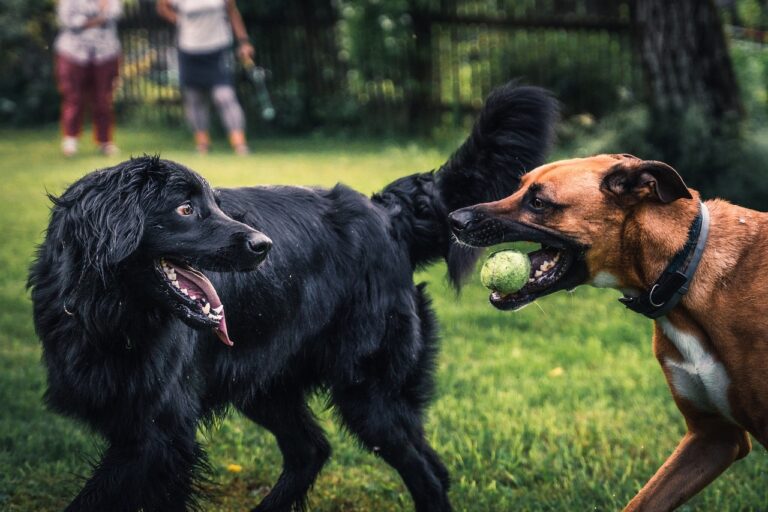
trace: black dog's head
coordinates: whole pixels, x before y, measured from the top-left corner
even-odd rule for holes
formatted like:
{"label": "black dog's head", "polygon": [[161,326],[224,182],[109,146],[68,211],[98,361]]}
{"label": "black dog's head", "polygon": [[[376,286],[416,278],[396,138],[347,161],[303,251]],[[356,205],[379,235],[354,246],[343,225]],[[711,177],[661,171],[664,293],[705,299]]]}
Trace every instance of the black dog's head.
{"label": "black dog's head", "polygon": [[226,344],[230,344],[222,304],[214,287],[202,271],[246,271],[255,269],[265,258],[271,246],[271,240],[262,233],[227,216],[219,207],[216,194],[202,177],[182,165],[155,157],[140,157],[87,175],[75,183],[60,198],[52,198],[55,205],[46,243],[60,241],[59,259],[67,274],[62,292],[65,303],[70,296],[75,307],[82,283],[97,281],[107,290],[111,288],[136,289],[196,328],[212,327]]}

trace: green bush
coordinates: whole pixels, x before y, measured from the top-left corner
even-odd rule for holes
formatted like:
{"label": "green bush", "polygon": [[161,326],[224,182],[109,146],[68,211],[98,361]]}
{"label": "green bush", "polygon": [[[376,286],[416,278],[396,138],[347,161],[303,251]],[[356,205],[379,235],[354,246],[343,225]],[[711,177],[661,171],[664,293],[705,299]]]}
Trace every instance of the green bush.
{"label": "green bush", "polygon": [[752,42],[733,39],[730,45],[730,52],[741,94],[745,107],[753,123],[764,125],[768,118],[768,49],[763,45]]}
{"label": "green bush", "polygon": [[58,97],[53,76],[53,57],[51,47],[55,34],[55,25],[54,0],[3,0],[0,11],[0,123],[16,125],[38,123],[55,119],[58,111]]}
{"label": "green bush", "polygon": [[746,125],[742,131],[734,133],[721,133],[716,125],[712,125],[700,111],[692,108],[676,122],[660,126],[653,123],[646,108],[637,106],[607,117],[592,127],[585,126],[576,118],[571,119],[562,127],[561,138],[566,154],[584,156],[600,153],[630,153],[645,159],[661,160],[676,168],[689,186],[700,191],[704,198],[720,197],[748,207],[764,210],[768,191],[768,129]]}

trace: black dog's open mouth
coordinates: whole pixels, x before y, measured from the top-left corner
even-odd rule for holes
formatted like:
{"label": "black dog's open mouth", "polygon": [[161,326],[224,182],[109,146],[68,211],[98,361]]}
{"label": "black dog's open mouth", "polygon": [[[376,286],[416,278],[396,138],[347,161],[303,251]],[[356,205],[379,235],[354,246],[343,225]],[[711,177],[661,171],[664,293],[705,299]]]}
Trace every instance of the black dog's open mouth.
{"label": "black dog's open mouth", "polygon": [[539,298],[562,289],[571,289],[583,283],[586,278],[586,269],[580,256],[580,251],[572,248],[558,248],[542,244],[541,249],[528,253],[531,264],[531,270],[527,284],[517,292],[509,294],[503,294],[497,291],[493,291],[490,296],[490,303],[501,310],[512,310],[519,309]]}
{"label": "black dog's open mouth", "polygon": [[156,263],[156,269],[167,288],[166,293],[174,302],[173,307],[187,322],[199,328],[208,327],[213,328],[220,340],[231,347],[233,343],[228,334],[224,307],[211,281],[200,271],[187,264],[165,258],[163,258]]}

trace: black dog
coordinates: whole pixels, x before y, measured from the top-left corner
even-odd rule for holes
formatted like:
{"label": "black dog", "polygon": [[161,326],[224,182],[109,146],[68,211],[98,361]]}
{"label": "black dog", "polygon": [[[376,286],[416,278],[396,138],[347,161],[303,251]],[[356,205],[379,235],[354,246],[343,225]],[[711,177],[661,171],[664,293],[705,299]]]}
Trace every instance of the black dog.
{"label": "black dog", "polygon": [[[55,411],[81,419],[105,437],[109,445],[93,476],[67,510],[183,510],[194,485],[193,472],[203,461],[194,435],[202,412],[199,398],[205,388],[196,358],[195,332],[177,321],[177,317],[195,328],[212,328],[225,341],[229,341],[221,303],[210,283],[198,269],[229,271],[254,270],[265,257],[272,243],[265,235],[223,214],[212,190],[200,176],[177,164],[152,158],[142,158],[86,175],[54,201],[50,224],[30,274],[36,331],[43,342],[44,360],[48,370],[47,402]],[[172,267],[177,274],[174,279],[168,278]]]}
{"label": "black dog", "polygon": [[[226,305],[223,340],[235,340],[231,348],[215,342],[207,328],[194,333],[175,318],[179,316],[198,327],[184,308],[170,315],[160,304],[167,298],[150,298],[158,266],[150,262],[165,255],[163,274],[181,275],[194,284],[197,273],[181,266],[181,262],[212,270],[241,270],[248,265],[197,258],[194,242],[178,252],[163,252],[175,246],[167,222],[151,213],[156,208],[176,209],[162,200],[162,170],[170,178],[181,170],[169,163],[148,159],[134,160],[103,173],[136,183],[135,189],[118,191],[89,175],[57,201],[49,231],[31,275],[37,330],[43,340],[49,375],[48,402],[58,411],[82,418],[106,436],[110,446],[71,510],[183,510],[192,502],[193,478],[202,455],[194,440],[195,425],[232,405],[274,434],[285,460],[281,477],[256,511],[279,511],[302,506],[308,490],[330,454],[330,446],[306,404],[307,394],[323,388],[348,430],[400,473],[419,510],[449,511],[447,471],[423,435],[423,413],[432,393],[434,362],[437,349],[436,326],[423,285],[413,285],[413,269],[445,257],[452,281],[457,285],[473,267],[479,253],[452,243],[447,214],[453,209],[506,196],[518,187],[519,174],[542,163],[556,115],[555,103],[542,89],[507,86],[492,93],[469,139],[440,170],[401,178],[370,199],[341,185],[332,188],[264,187],[217,190],[222,210],[235,219],[268,233],[276,243],[266,262],[256,272],[207,273],[217,293],[200,286],[214,306]],[[144,211],[130,220],[131,232],[118,234],[130,247],[113,250],[108,242],[91,240],[96,229],[111,233],[129,203]],[[114,210],[114,215],[83,215],[82,197],[98,203],[102,211]],[[197,243],[211,249],[211,240],[200,236]]]}

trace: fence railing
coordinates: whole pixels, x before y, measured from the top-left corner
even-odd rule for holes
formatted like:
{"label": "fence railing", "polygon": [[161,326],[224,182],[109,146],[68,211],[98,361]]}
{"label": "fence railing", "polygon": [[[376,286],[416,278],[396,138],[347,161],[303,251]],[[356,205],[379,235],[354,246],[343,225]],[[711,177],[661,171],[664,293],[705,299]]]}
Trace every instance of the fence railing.
{"label": "fence railing", "polygon": [[[388,2],[309,0],[260,1],[257,8],[241,2],[241,10],[256,48],[258,64],[269,70],[269,84],[278,115],[271,126],[291,131],[323,125],[391,131],[428,128],[440,122],[460,123],[465,115],[476,110],[493,87],[514,77],[553,89],[568,111],[601,114],[638,89],[639,73],[633,62],[626,2],[602,0],[497,1],[475,0],[411,0],[406,7],[388,8]],[[124,47],[124,67],[117,102],[123,110],[152,120],[181,121],[182,116],[173,28],[157,17],[153,0],[135,0],[128,6],[120,29]],[[260,110],[255,93],[243,79],[238,84],[241,99],[255,129],[266,126],[257,121]]]}

